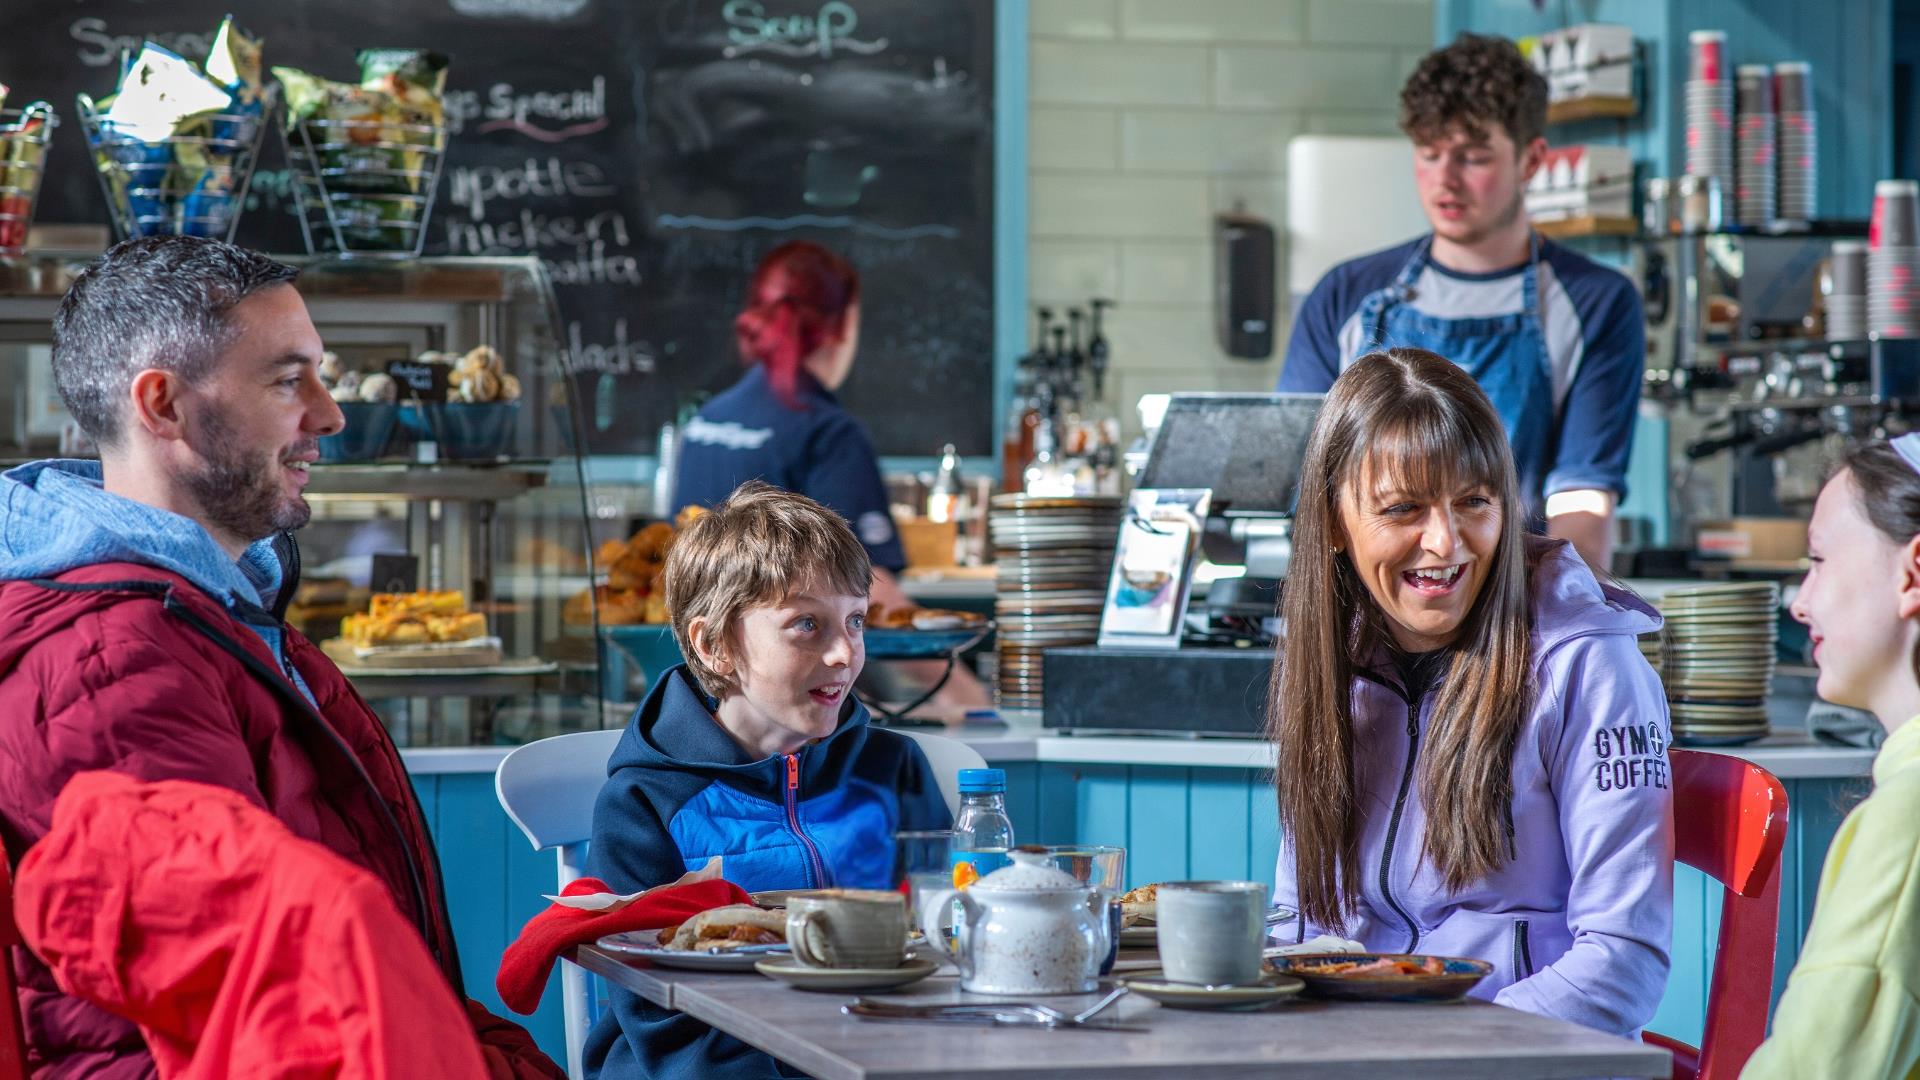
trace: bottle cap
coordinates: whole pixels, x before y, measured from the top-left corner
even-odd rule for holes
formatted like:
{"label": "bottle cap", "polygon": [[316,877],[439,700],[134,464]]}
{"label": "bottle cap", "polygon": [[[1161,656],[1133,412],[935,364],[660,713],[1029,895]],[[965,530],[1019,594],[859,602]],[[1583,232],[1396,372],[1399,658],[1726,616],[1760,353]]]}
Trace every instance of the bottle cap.
{"label": "bottle cap", "polygon": [[1003,793],[1006,789],[1006,774],[1003,769],[993,768],[971,768],[958,770],[958,785],[960,793]]}

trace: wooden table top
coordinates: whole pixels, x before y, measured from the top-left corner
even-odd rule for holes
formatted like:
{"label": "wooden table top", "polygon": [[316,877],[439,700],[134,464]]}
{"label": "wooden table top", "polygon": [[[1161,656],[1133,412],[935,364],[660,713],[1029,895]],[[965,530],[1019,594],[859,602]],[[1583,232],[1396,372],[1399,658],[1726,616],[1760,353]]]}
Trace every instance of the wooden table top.
{"label": "wooden table top", "polygon": [[[654,1002],[694,1016],[824,1080],[1037,1080],[1075,1074],[1106,1077],[1204,1076],[1209,1080],[1244,1078],[1418,1076],[1421,1080],[1612,1077],[1668,1077],[1671,1065],[1666,1051],[1570,1024],[1478,1001],[1435,1005],[1326,1003],[1302,999],[1259,1012],[1233,1013],[1166,1009],[1137,995],[1124,998],[1099,1018],[1141,1031],[1036,1030],[860,1020],[840,1014],[853,993],[806,993],[753,973],[705,973],[652,967],[585,946],[574,957],[581,965]],[[869,995],[883,1000],[921,1003],[993,999],[959,992],[956,976],[945,970],[908,988]],[[1045,1003],[1070,1011],[1090,1005],[1098,996],[1044,998]]]}

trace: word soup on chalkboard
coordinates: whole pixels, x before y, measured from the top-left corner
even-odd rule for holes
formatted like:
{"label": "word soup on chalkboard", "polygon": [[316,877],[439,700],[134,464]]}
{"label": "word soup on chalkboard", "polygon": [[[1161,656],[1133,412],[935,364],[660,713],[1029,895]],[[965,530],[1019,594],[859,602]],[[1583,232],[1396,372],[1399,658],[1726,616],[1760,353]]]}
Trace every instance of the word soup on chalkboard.
{"label": "word soup on chalkboard", "polygon": [[[764,253],[788,239],[812,239],[845,254],[863,274],[860,358],[840,395],[884,454],[929,455],[951,441],[965,454],[987,454],[992,444],[994,4],[989,0],[399,0],[357,6],[306,0],[77,0],[17,5],[0,40],[0,71],[16,103],[45,97],[69,122],[54,141],[37,216],[42,222],[109,220],[72,106],[76,94],[112,91],[121,52],[149,39],[197,60],[226,12],[264,42],[265,62],[351,80],[359,48],[419,45],[452,55],[445,109],[450,138],[426,251],[430,255],[538,255],[555,282],[567,358],[592,453],[652,453],[660,425],[740,375],[732,328],[748,278]],[[278,137],[268,137],[237,240],[272,253],[304,251]]]}

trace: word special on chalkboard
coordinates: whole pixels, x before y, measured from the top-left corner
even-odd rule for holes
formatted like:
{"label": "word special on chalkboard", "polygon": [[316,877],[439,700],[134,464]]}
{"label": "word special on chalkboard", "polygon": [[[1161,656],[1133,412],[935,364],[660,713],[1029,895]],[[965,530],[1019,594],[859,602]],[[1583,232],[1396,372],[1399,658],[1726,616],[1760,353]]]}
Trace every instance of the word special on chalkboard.
{"label": "word special on chalkboard", "polygon": [[[395,0],[353,5],[311,0],[76,0],[15,5],[0,40],[0,77],[15,104],[45,97],[61,114],[37,216],[44,222],[109,220],[72,104],[77,93],[111,93],[122,52],[150,39],[198,61],[224,13],[264,41],[265,62],[352,82],[359,48],[391,45],[428,47],[452,56],[446,103],[450,142],[430,229],[427,255],[537,254],[555,280],[573,376],[593,453],[651,453],[660,424],[740,375],[731,327],[750,274],[764,252],[789,239],[814,239],[846,255],[863,274],[860,358],[840,396],[885,454],[925,455],[952,441],[964,454],[988,454],[993,437],[993,0]],[[268,137],[237,241],[272,252],[304,251],[277,133]]]}

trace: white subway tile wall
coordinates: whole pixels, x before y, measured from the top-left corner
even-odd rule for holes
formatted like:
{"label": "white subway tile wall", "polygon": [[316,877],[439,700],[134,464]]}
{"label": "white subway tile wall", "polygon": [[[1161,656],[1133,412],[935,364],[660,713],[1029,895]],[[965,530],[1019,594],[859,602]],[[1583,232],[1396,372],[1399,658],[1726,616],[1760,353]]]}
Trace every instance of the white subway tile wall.
{"label": "white subway tile wall", "polygon": [[[1139,425],[1133,404],[1141,394],[1185,390],[1266,390],[1277,380],[1290,321],[1285,288],[1285,147],[1297,133],[1395,134],[1399,85],[1432,43],[1433,0],[1030,0],[1030,291],[1033,302],[1062,308],[1101,294],[1121,301],[1106,319],[1114,364],[1108,395],[1131,435]],[[1282,231],[1276,282],[1280,321],[1274,356],[1260,363],[1228,358],[1214,333],[1212,216],[1239,205]]]}

